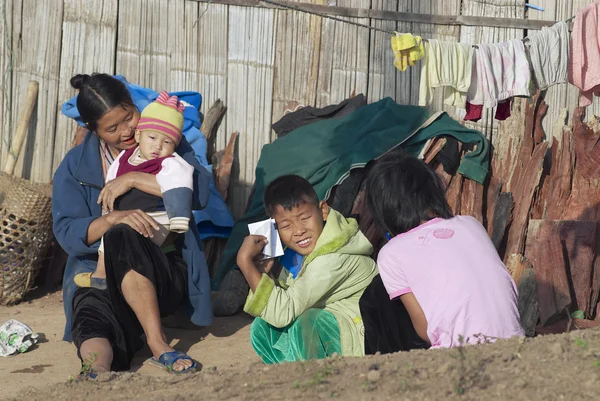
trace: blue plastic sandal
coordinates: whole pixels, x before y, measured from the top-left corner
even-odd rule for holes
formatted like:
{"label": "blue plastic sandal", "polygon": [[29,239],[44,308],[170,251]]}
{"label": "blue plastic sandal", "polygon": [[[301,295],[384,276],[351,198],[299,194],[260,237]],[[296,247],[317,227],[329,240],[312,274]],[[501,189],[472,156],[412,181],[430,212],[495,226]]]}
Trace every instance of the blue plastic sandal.
{"label": "blue plastic sandal", "polygon": [[[150,363],[155,366],[174,374],[181,374],[188,373],[192,372],[196,370],[197,364],[193,359],[186,354],[180,351],[170,351],[162,354],[158,359],[154,358],[150,358]],[[186,369],[179,371],[173,370],[173,365],[180,360],[188,360],[192,361],[192,365]]]}

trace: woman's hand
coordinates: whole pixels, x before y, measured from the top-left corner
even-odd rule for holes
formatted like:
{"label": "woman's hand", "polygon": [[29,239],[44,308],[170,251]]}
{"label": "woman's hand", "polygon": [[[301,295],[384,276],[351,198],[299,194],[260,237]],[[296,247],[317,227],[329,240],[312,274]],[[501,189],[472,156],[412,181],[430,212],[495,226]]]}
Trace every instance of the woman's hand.
{"label": "woman's hand", "polygon": [[126,193],[133,188],[131,177],[130,174],[132,173],[128,173],[109,181],[106,183],[104,187],[101,191],[97,201],[97,203],[102,205],[103,212],[113,212],[114,208],[114,203],[117,198]]}
{"label": "woman's hand", "polygon": [[158,223],[146,213],[138,209],[139,210],[113,211],[106,215],[107,222],[112,226],[119,224],[125,224],[129,226],[140,234],[147,238],[149,237],[153,237],[155,231],[159,230]]}

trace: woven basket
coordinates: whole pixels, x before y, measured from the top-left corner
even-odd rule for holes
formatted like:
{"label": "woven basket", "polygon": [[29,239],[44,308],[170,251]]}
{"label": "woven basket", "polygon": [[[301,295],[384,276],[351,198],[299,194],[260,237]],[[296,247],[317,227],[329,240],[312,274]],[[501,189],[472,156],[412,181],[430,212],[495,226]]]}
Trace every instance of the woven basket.
{"label": "woven basket", "polygon": [[51,185],[32,183],[26,180],[5,174],[0,174],[0,305],[10,305],[19,302],[30,288],[31,284],[40,270],[42,262],[46,255],[53,236],[52,231],[51,198]]}

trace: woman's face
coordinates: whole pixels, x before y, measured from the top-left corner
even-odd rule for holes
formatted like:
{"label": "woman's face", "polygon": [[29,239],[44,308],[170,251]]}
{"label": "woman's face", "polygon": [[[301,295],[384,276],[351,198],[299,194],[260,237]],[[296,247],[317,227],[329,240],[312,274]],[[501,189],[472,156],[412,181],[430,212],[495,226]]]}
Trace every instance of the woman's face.
{"label": "woman's face", "polygon": [[135,128],[140,117],[137,109],[126,106],[117,106],[106,113],[98,120],[96,134],[111,147],[121,150],[126,150],[136,145],[135,136]]}

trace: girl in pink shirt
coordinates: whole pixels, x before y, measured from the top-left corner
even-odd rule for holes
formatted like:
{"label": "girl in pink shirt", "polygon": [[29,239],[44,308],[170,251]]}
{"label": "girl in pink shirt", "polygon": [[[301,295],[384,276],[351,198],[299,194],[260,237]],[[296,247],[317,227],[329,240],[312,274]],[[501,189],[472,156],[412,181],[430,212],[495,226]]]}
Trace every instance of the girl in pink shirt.
{"label": "girl in pink shirt", "polygon": [[[383,157],[375,163],[367,178],[367,205],[377,226],[389,240],[379,253],[377,261],[380,275],[365,292],[361,304],[365,330],[367,352],[391,352],[423,347],[423,342],[433,348],[443,348],[523,335],[517,305],[517,293],[515,284],[483,227],[477,220],[469,216],[453,216],[444,195],[443,186],[438,176],[423,162],[402,152],[395,151]],[[390,327],[396,328],[402,338],[394,338],[394,331]],[[381,302],[383,290],[388,297]],[[390,310],[396,311],[390,322]],[[377,306],[373,300],[379,296]]]}

